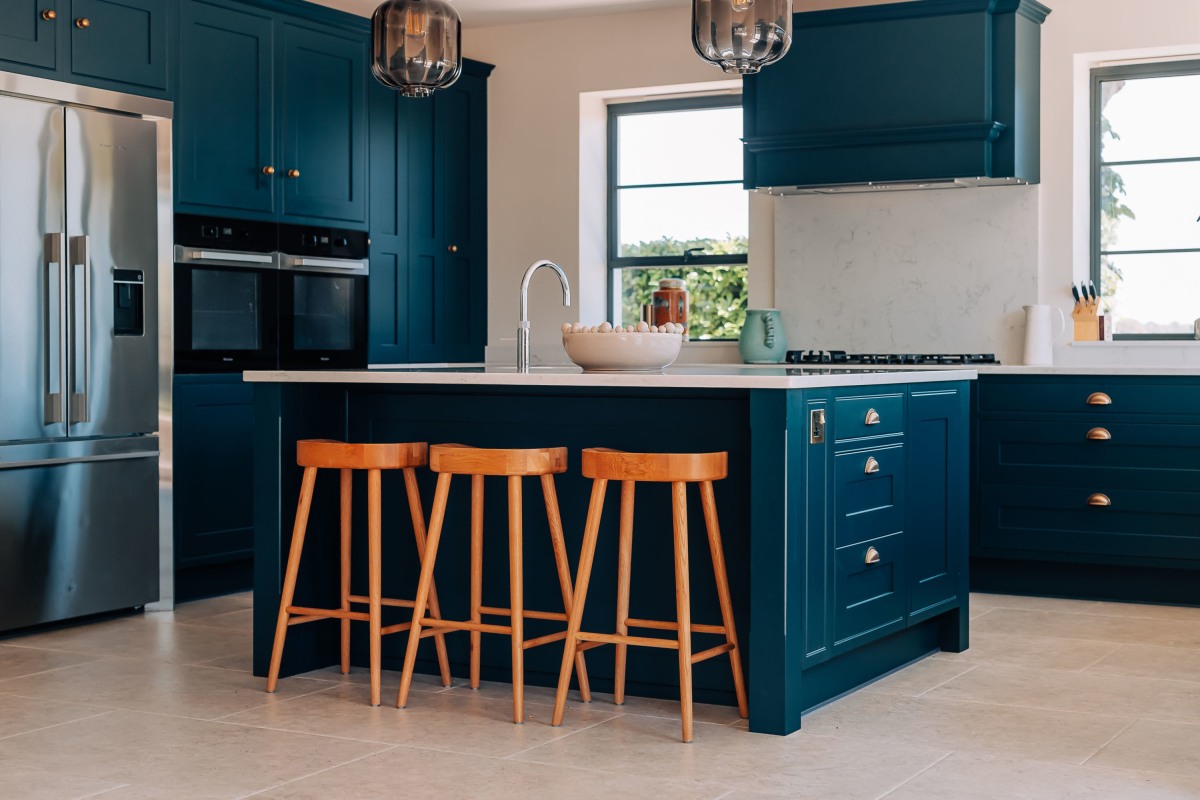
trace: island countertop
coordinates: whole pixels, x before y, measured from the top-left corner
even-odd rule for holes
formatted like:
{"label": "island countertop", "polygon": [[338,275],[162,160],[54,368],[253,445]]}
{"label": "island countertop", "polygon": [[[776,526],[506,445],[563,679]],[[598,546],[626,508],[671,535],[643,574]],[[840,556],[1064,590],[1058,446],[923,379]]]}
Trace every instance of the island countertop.
{"label": "island countertop", "polygon": [[474,364],[440,367],[412,367],[347,370],[269,370],[244,372],[244,380],[258,383],[317,383],[411,385],[553,386],[606,388],[787,389],[806,389],[942,382],[977,379],[975,369],[951,369],[927,370],[918,368],[881,370],[857,368],[852,369],[790,366],[771,367],[727,365],[697,365],[670,367],[662,372],[621,372],[585,373],[577,367],[535,367],[525,374],[510,366]]}

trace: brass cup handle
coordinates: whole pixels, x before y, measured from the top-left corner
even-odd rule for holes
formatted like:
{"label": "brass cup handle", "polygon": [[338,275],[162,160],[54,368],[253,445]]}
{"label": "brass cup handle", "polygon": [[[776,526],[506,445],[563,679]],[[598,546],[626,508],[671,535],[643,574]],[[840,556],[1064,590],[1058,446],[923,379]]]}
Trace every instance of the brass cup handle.
{"label": "brass cup handle", "polygon": [[872,457],[869,457],[866,462],[864,469],[864,474],[872,474],[880,472],[880,465],[876,458]]}
{"label": "brass cup handle", "polygon": [[457,253],[459,249],[457,245],[451,245],[447,247],[448,251],[449,252],[453,254],[453,253]]}
{"label": "brass cup handle", "polygon": [[55,20],[57,16],[56,11],[52,9],[46,9],[41,12],[41,16],[43,20],[50,21]]}
{"label": "brass cup handle", "polygon": [[294,179],[300,177],[300,171],[297,169],[289,169],[286,173],[287,177]]}
{"label": "brass cup handle", "polygon": [[1112,405],[1112,400],[1110,396],[1102,392],[1096,392],[1089,395],[1086,401],[1087,405]]}
{"label": "brass cup handle", "polygon": [[864,564],[875,564],[880,562],[881,557],[879,551],[873,546],[867,549]]}
{"label": "brass cup handle", "polygon": [[868,426],[880,424],[881,421],[880,416],[874,408],[870,408],[865,417],[864,424]]}
{"label": "brass cup handle", "polygon": [[1087,440],[1103,441],[1112,440],[1112,435],[1107,429],[1100,427],[1090,429],[1086,435]]}
{"label": "brass cup handle", "polygon": [[80,29],[88,28],[90,25],[90,21],[87,17],[82,17],[75,20],[75,26]]}
{"label": "brass cup handle", "polygon": [[1112,505],[1112,501],[1107,495],[1100,493],[1094,493],[1088,497],[1087,502],[1089,506],[1100,507],[1108,507]]}
{"label": "brass cup handle", "polygon": [[272,166],[264,166],[261,171],[265,175],[270,176],[274,175],[276,169]]}

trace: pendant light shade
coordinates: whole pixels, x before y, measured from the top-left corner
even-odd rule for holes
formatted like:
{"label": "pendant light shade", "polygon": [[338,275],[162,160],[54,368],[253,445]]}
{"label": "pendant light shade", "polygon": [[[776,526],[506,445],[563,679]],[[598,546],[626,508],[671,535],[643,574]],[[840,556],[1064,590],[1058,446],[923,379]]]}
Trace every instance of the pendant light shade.
{"label": "pendant light shade", "polygon": [[726,73],[745,74],[756,73],[764,66],[782,58],[790,47],[792,36],[792,0],[692,0],[693,46],[702,59],[721,67]]}
{"label": "pendant light shade", "polygon": [[456,81],[461,73],[461,24],[457,10],[446,0],[388,0],[377,7],[372,18],[373,61],[372,72],[379,81],[409,97],[429,97],[434,90],[448,87]]}

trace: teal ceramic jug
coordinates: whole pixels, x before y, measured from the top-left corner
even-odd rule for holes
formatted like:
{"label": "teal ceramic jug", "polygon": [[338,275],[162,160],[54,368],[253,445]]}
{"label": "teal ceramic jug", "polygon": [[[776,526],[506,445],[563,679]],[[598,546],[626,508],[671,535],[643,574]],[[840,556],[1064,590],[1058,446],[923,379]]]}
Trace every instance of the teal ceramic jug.
{"label": "teal ceramic jug", "polygon": [[745,363],[781,363],[786,356],[787,344],[780,312],[776,309],[752,309],[747,311],[746,320],[739,338],[739,351]]}

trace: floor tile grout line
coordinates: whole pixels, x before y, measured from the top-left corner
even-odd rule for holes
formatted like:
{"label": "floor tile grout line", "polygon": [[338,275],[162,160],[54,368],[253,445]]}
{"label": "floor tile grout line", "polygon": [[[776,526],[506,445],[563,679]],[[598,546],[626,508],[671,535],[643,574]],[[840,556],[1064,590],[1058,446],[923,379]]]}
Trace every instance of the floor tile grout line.
{"label": "floor tile grout line", "polygon": [[1121,730],[1105,742],[1095,751],[1079,762],[1080,766],[1084,766],[1089,761],[1096,756],[1111,744],[1118,738],[1137,724],[1141,718],[1135,718]]}
{"label": "floor tile grout line", "polygon": [[110,714],[112,710],[105,710],[98,713],[89,715],[82,717],[36,728],[11,734],[0,736],[0,741],[2,741],[14,738],[57,728],[62,726],[97,718]]}
{"label": "floor tile grout line", "polygon": [[1108,653],[1100,657],[1078,670],[1081,674],[1085,673],[1092,668],[1130,646],[1128,643],[1114,644],[1114,648]]}
{"label": "floor tile grout line", "polygon": [[968,674],[981,666],[978,662],[971,662],[970,668],[939,683],[913,696],[916,698],[920,698],[936,689]]}
{"label": "floor tile grout line", "polygon": [[608,723],[625,716],[625,714],[618,714],[608,719],[599,721],[578,729],[571,731],[562,735],[522,750],[515,752],[503,757],[503,760],[513,760],[518,756],[527,753],[554,742],[560,742],[577,734]]}
{"label": "floor tile grout line", "polygon": [[884,800],[887,796],[892,794],[918,777],[932,769],[953,755],[955,751],[949,751],[942,755],[930,764],[892,787],[878,796],[875,800]]}
{"label": "floor tile grout line", "polygon": [[90,794],[82,796],[76,800],[89,800],[92,798],[101,797],[112,792],[131,787],[134,784],[126,783],[122,783],[119,785],[115,786]]}
{"label": "floor tile grout line", "polygon": [[3,691],[3,683],[12,680],[18,680],[35,677],[64,670],[85,666],[91,664],[95,661],[104,660],[103,658],[97,658],[87,662],[81,662],[76,664],[64,665],[21,675],[14,675],[0,678],[0,691]]}
{"label": "floor tile grout line", "polygon": [[236,800],[243,800],[288,786],[302,780],[306,780],[332,770],[351,765],[358,762],[396,749],[397,745],[392,744],[372,753],[366,754],[339,764],[329,766],[308,774],[246,794],[239,795]]}

